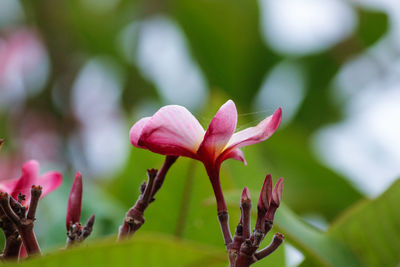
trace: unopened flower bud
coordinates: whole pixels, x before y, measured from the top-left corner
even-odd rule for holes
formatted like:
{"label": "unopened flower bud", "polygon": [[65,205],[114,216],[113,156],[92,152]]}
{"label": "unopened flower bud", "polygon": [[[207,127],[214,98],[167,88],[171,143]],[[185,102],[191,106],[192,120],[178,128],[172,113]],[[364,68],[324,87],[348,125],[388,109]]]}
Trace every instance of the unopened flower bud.
{"label": "unopened flower bud", "polygon": [[265,220],[264,218],[270,205],[270,204],[272,197],[272,175],[268,174],[265,179],[261,190],[258,203],[257,208],[258,211],[256,224],[255,229],[262,232],[264,231]]}
{"label": "unopened flower bud", "polygon": [[272,198],[266,216],[265,214],[265,219],[268,221],[273,222],[275,213],[277,209],[280,205],[282,197],[283,189],[283,178],[280,178],[275,185],[275,186],[272,192]]}
{"label": "unopened flower bud", "polygon": [[279,206],[282,198],[283,188],[283,178],[280,178],[275,185],[275,186],[272,192],[272,198],[271,203],[274,203],[278,208]]}
{"label": "unopened flower bud", "polygon": [[265,178],[263,186],[261,190],[257,207],[259,211],[263,211],[265,212],[267,211],[269,207],[269,203],[271,202],[272,196],[272,177],[269,173]]}
{"label": "unopened flower bud", "polygon": [[80,223],[81,212],[82,204],[82,176],[80,172],[77,172],[74,179],[69,196],[68,203],[66,219],[66,224],[67,230],[70,229],[70,224]]}
{"label": "unopened flower bud", "polygon": [[250,200],[250,193],[248,188],[246,187],[245,186],[242,192],[241,199],[241,203],[249,202]]}

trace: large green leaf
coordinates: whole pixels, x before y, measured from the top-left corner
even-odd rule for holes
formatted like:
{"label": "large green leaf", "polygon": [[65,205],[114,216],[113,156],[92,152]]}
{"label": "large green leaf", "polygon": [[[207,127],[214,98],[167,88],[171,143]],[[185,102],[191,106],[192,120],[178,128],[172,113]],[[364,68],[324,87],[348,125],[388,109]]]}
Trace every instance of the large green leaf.
{"label": "large green leaf", "polygon": [[400,262],[400,214],[399,210],[400,196],[400,180],[397,180],[388,190],[379,197],[373,200],[366,200],[359,203],[343,214],[332,226],[328,231],[327,236],[341,241],[346,244],[353,253],[362,261],[365,266],[398,266]]}
{"label": "large green leaf", "polygon": [[203,246],[192,242],[183,241],[170,236],[165,236],[158,234],[146,234],[140,233],[131,240],[115,244],[115,240],[104,241],[72,249],[60,251],[26,261],[21,264],[9,264],[5,266],[57,266],[61,267],[80,266],[95,266],[99,267],[120,266],[142,266],[153,267],[166,266],[206,266],[221,267],[227,265],[225,252],[216,248]]}
{"label": "large green leaf", "polygon": [[288,240],[308,256],[321,266],[360,266],[360,262],[345,245],[345,244],[327,236],[322,232],[309,225],[292,212],[287,206],[283,205],[278,210],[276,217],[276,226],[282,233],[288,237]]}

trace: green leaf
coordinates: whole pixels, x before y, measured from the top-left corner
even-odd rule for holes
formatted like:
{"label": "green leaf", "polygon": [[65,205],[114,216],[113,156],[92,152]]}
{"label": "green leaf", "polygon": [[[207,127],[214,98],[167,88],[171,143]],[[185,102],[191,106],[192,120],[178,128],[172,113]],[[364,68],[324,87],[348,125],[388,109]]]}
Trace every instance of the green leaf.
{"label": "green leaf", "polygon": [[389,24],[388,17],[386,13],[376,11],[372,10],[360,9],[358,10],[359,20],[359,26],[357,32],[358,37],[362,42],[365,46],[369,46],[373,44],[380,39],[383,35],[387,33]]}
{"label": "green leaf", "polygon": [[309,225],[292,212],[286,205],[281,205],[276,215],[276,226],[283,234],[287,236],[289,241],[297,247],[315,262],[322,266],[361,266],[358,260],[344,244],[334,239],[327,236],[322,232]]}
{"label": "green leaf", "polygon": [[400,196],[400,180],[397,180],[388,190],[379,197],[373,200],[366,200],[355,205],[341,216],[332,226],[329,230],[327,236],[334,238],[341,241],[346,244],[349,248],[362,262],[366,266],[397,266],[400,262],[400,214],[399,210]]}
{"label": "green leaf", "polygon": [[146,234],[140,233],[131,240],[115,244],[115,240],[104,241],[86,246],[60,251],[56,253],[51,253],[43,257],[39,257],[28,260],[20,264],[8,264],[4,266],[57,266],[61,267],[80,266],[95,266],[99,267],[118,266],[144,266],[148,267],[173,266],[198,266],[221,267],[227,265],[227,258],[224,250],[220,250],[212,247],[203,246],[192,242],[183,241],[170,236],[166,236],[158,234]]}

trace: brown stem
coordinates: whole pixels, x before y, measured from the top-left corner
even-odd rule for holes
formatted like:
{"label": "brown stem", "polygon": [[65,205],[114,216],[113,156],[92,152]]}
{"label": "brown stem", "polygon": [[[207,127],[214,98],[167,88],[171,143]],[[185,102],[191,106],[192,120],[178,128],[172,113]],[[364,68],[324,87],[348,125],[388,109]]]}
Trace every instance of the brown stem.
{"label": "brown stem", "polygon": [[21,246],[22,244],[22,240],[17,230],[12,235],[6,236],[5,245],[5,247],[2,255],[3,259],[8,260],[14,260],[18,259],[20,251]]}
{"label": "brown stem", "polygon": [[251,225],[251,205],[252,207],[251,201],[252,200],[248,199],[244,201],[243,201],[241,205],[241,209],[243,221],[243,237],[245,240],[249,238],[250,237]]}
{"label": "brown stem", "polygon": [[240,251],[236,261],[235,267],[247,267],[249,266],[256,261],[256,260],[253,255],[253,249],[251,241],[248,239],[244,241],[240,249]]}
{"label": "brown stem", "polygon": [[210,178],[217,204],[218,218],[223,236],[225,245],[228,250],[232,242],[232,236],[230,232],[229,225],[229,216],[226,205],[219,178],[219,172],[217,171],[211,171],[207,170]]}
{"label": "brown stem", "polygon": [[227,249],[228,249],[232,242],[232,238],[229,227],[229,215],[227,211],[222,211],[218,212],[218,218],[223,236],[225,245]]}
{"label": "brown stem", "polygon": [[144,212],[145,208],[146,209],[150,202],[152,198],[152,194],[154,182],[158,171],[155,169],[148,169],[147,171],[148,177],[148,181],[144,191],[140,198],[140,204],[138,207],[141,212]]}
{"label": "brown stem", "polygon": [[26,219],[22,219],[20,224],[21,225],[17,226],[21,236],[22,241],[29,256],[35,255],[36,254],[40,254],[40,248],[35,235],[34,230],[33,232],[36,211],[40,197],[42,193],[42,187],[40,186],[33,185],[31,189],[31,196],[28,213],[27,214]]}
{"label": "brown stem", "polygon": [[22,242],[21,238],[15,225],[8,217],[3,211],[0,207],[0,215],[1,227],[4,233],[5,237],[5,247],[2,256],[2,258],[6,260],[11,259],[18,259],[20,249]]}
{"label": "brown stem", "polygon": [[161,168],[157,174],[157,177],[155,178],[154,185],[152,192],[152,197],[153,199],[155,195],[161,187],[165,179],[167,173],[170,168],[175,162],[177,160],[178,156],[166,156],[165,160]]}
{"label": "brown stem", "polygon": [[148,183],[141,186],[141,193],[138,199],[135,204],[126,214],[123,224],[119,229],[118,241],[125,237],[134,234],[145,222],[144,216],[144,212],[148,206],[154,199],[155,195],[162,185],[165,178],[167,172],[177,158],[176,156],[167,156],[159,173],[154,169],[148,170]]}
{"label": "brown stem", "polygon": [[282,234],[278,233],[276,233],[274,237],[272,242],[264,249],[256,253],[255,254],[255,258],[258,260],[260,260],[266,257],[276,250],[282,243],[284,239],[284,237]]}
{"label": "brown stem", "polygon": [[21,236],[22,240],[22,241],[29,257],[36,254],[40,254],[41,251],[34,232],[33,229],[34,223],[33,225],[33,220],[29,219],[25,219],[27,220],[23,220],[23,221],[18,228],[18,230]]}
{"label": "brown stem", "polygon": [[10,196],[5,192],[0,192],[0,204],[3,210],[5,215],[18,227],[19,223],[20,225],[20,220],[19,216],[15,214],[10,205]]}
{"label": "brown stem", "polygon": [[264,225],[264,235],[268,235],[266,234],[271,230],[273,225],[273,221],[269,220],[265,220]]}
{"label": "brown stem", "polygon": [[78,222],[69,225],[69,228],[67,232],[67,237],[66,248],[68,248],[76,244],[82,243],[87,237],[89,237],[93,229],[93,227],[95,220],[95,214],[91,215],[86,224],[84,227]]}
{"label": "brown stem", "polygon": [[41,186],[37,186],[33,185],[31,189],[31,198],[27,215],[27,219],[29,219],[33,221],[35,220],[35,217],[36,211],[40,197],[42,193],[42,188]]}
{"label": "brown stem", "polygon": [[[19,203],[13,199],[5,192],[0,192],[0,204],[4,212],[8,217],[15,225],[20,235],[25,248],[29,256],[36,254],[40,254],[40,248],[37,242],[36,237],[33,230],[36,210],[37,206],[41,193],[41,187],[33,185],[31,191],[31,200],[30,205],[32,205],[28,213],[29,219],[28,217],[24,217],[21,215],[25,215],[25,212],[21,213],[19,217],[13,210],[10,205],[10,201],[15,205],[19,205]],[[23,208],[19,206],[19,210],[23,210]]]}
{"label": "brown stem", "polygon": [[83,227],[81,236],[80,238],[81,242],[87,238],[92,233],[93,227],[95,220],[95,216],[93,213],[90,218],[88,220],[85,226]]}

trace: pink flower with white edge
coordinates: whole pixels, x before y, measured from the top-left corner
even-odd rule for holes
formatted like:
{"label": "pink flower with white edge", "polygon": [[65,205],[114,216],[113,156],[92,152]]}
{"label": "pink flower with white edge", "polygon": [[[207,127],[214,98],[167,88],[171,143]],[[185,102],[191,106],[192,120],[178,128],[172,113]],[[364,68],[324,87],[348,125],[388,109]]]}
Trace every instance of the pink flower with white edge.
{"label": "pink flower with white edge", "polygon": [[196,118],[184,107],[177,105],[171,105],[165,106],[160,109],[151,117],[147,117],[143,118],[134,124],[130,131],[130,140],[133,145],[140,148],[144,148],[156,153],[167,155],[188,157],[199,160],[203,163],[210,178],[217,201],[217,205],[218,211],[226,211],[226,205],[222,193],[219,176],[220,167],[223,161],[230,158],[238,160],[246,164],[245,158],[240,148],[246,146],[264,141],[270,137],[280,125],[282,114],[280,107],[270,116],[266,118],[257,125],[235,133],[237,122],[237,112],[236,107],[233,101],[229,100],[221,107],[211,121],[206,132]]}
{"label": "pink flower with white edge", "polygon": [[42,189],[41,199],[52,191],[57,189],[61,185],[62,181],[62,176],[59,172],[51,171],[39,176],[39,164],[36,160],[31,160],[22,165],[22,173],[21,177],[16,179],[4,180],[0,182],[0,191],[6,192],[15,199],[17,199],[19,193],[25,196],[25,200],[23,200],[21,204],[28,207],[30,200],[30,192],[32,185],[40,185]]}

